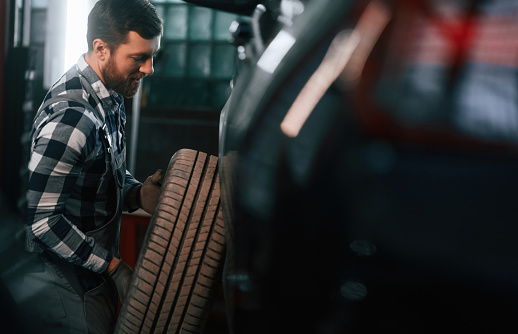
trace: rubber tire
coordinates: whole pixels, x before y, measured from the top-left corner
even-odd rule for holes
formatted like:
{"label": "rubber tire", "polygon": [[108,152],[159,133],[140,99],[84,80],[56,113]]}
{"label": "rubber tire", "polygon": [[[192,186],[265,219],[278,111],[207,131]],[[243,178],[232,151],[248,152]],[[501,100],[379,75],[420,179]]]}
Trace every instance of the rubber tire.
{"label": "rubber tire", "polygon": [[182,149],[175,153],[170,161],[163,183],[157,206],[151,218],[135,267],[129,291],[121,308],[114,333],[201,333],[208,317],[220,283],[225,254],[225,236],[220,201],[219,181],[217,169],[217,157],[201,152],[187,149]]}

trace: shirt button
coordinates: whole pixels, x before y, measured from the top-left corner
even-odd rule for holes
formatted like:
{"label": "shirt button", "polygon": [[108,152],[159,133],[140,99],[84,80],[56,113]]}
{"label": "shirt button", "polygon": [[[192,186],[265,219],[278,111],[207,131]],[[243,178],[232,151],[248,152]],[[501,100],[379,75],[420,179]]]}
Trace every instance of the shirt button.
{"label": "shirt button", "polygon": [[371,242],[367,240],[355,240],[350,243],[350,248],[356,255],[361,256],[371,256],[375,254],[377,250],[376,246]]}

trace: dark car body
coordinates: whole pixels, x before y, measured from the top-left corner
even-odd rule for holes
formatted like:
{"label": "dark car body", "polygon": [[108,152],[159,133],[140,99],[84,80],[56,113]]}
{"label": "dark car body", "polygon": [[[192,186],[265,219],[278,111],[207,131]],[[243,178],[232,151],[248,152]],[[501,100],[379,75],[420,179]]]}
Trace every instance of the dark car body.
{"label": "dark car body", "polygon": [[[235,12],[251,16],[250,23],[243,21],[241,29],[252,34],[241,46],[239,63],[230,97],[221,114],[219,168],[228,249],[224,281],[229,323],[233,333],[371,333],[388,329],[407,334],[451,330],[496,332],[518,324],[518,242],[518,163],[515,136],[495,126],[490,134],[467,130],[450,116],[463,110],[459,91],[480,79],[468,77],[480,64],[461,58],[468,66],[448,66],[443,95],[430,97],[431,91],[412,84],[412,75],[421,83],[433,82],[434,67],[419,63],[382,70],[382,65],[401,50],[394,32],[416,30],[416,22],[402,20],[403,13],[415,17],[416,8],[403,1],[287,0],[235,1]],[[308,111],[293,133],[281,125],[293,109],[295,114]],[[489,95],[500,87],[497,83],[479,91]],[[404,110],[421,110],[421,117],[408,116]],[[317,81],[333,73],[327,85]],[[233,11],[229,0],[221,9]],[[189,1],[207,6],[210,1]],[[476,1],[472,8],[488,2]],[[503,78],[493,72],[496,82]],[[361,78],[353,74],[359,67]],[[502,94],[497,94],[497,99],[508,99]]]}

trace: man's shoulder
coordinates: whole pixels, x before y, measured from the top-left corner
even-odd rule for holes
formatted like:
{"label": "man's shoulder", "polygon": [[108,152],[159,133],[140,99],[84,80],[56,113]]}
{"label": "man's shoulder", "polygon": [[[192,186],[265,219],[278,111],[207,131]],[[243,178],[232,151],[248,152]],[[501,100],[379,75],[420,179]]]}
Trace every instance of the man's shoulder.
{"label": "man's shoulder", "polygon": [[70,109],[72,114],[74,110],[84,113],[91,120],[96,123],[96,118],[94,114],[95,102],[89,101],[93,98],[88,93],[88,88],[84,86],[90,83],[82,80],[76,68],[72,68],[63,75],[51,88],[46,95],[39,109],[42,113],[47,115],[63,113]]}
{"label": "man's shoulder", "polygon": [[81,83],[80,75],[76,68],[72,66],[72,68],[62,75],[59,80],[56,81],[47,94],[49,96],[56,96],[64,94],[75,94],[80,95],[85,89],[82,82]]}
{"label": "man's shoulder", "polygon": [[102,122],[96,116],[93,108],[80,92],[72,92],[68,91],[55,95],[51,91],[46,97],[34,122],[35,129],[42,128],[49,125],[53,128],[71,127],[81,131],[87,136],[93,131],[97,131],[102,126]]}

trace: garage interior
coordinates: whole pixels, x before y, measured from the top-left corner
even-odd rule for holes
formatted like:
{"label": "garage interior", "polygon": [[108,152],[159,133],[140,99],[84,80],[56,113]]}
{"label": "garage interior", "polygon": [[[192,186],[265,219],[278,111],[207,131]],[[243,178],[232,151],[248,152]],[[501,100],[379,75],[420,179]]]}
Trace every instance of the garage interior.
{"label": "garage interior", "polygon": [[[128,170],[142,182],[158,168],[166,169],[173,154],[183,148],[195,149],[217,157],[218,149],[218,127],[220,111],[230,93],[230,84],[235,64],[236,47],[230,42],[229,27],[236,15],[191,5],[179,0],[151,0],[164,20],[164,31],[160,53],[155,60],[155,71],[153,75],[145,79],[136,97],[125,101],[127,118],[126,131],[128,147]],[[0,195],[2,226],[0,231],[2,259],[0,263],[0,273],[5,274],[16,261],[16,256],[6,254],[20,246],[12,241],[14,235],[20,236],[22,230],[28,174],[29,138],[32,119],[50,85],[68,68],[65,52],[68,43],[64,32],[70,30],[69,25],[77,21],[63,19],[72,11],[85,17],[96,0],[6,0],[0,2],[0,112]],[[121,255],[129,265],[134,265],[150,218],[145,212],[138,211],[132,214],[124,214],[121,232]],[[223,297],[216,299],[206,333],[227,333]],[[73,64],[86,49],[86,36],[83,41],[74,41],[79,47],[79,52],[70,56]]]}

